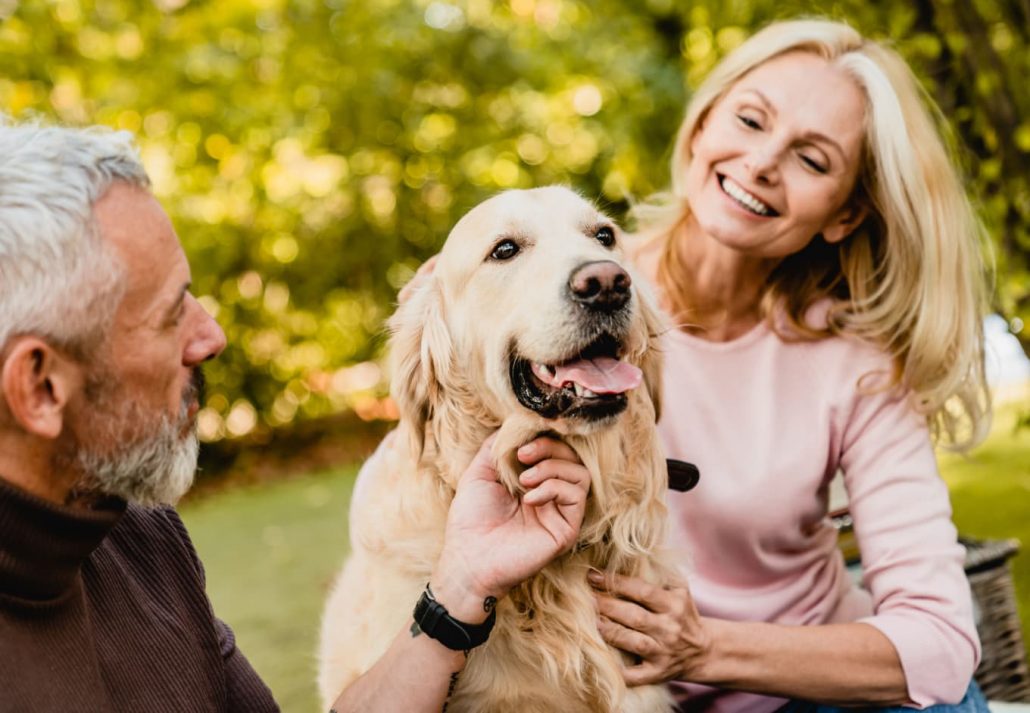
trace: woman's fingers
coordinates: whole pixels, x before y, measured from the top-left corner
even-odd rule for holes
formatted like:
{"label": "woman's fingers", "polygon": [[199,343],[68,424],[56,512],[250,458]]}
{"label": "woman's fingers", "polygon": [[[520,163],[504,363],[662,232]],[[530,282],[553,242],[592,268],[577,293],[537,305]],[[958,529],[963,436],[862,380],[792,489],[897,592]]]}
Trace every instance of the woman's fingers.
{"label": "woman's fingers", "polygon": [[667,612],[674,608],[673,595],[667,590],[639,578],[626,576],[610,573],[603,574],[591,571],[588,575],[589,581],[595,588],[641,604],[652,612]]}
{"label": "woman's fingers", "polygon": [[638,665],[623,668],[623,677],[626,684],[631,687],[644,685],[664,683],[668,680],[664,670],[661,666],[645,661]]}
{"label": "woman's fingers", "polygon": [[627,628],[649,635],[655,627],[653,623],[654,613],[633,602],[602,595],[595,595],[599,615]]}
{"label": "woman's fingers", "polygon": [[639,631],[626,627],[602,614],[598,618],[598,630],[604,640],[609,644],[621,650],[645,659],[656,654],[660,649],[659,645],[649,636]]}

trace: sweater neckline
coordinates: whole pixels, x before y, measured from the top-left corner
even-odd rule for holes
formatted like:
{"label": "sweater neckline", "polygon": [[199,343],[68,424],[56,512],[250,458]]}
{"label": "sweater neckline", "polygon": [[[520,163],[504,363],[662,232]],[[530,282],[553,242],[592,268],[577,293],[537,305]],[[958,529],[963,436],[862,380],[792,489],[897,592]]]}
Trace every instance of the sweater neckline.
{"label": "sweater neckline", "polygon": [[676,328],[669,330],[668,334],[674,339],[690,346],[713,352],[728,352],[746,348],[763,337],[769,330],[767,319],[761,319],[744,333],[728,341],[711,341],[689,333],[681,329]]}
{"label": "sweater neckline", "polygon": [[26,600],[45,601],[57,598],[71,589],[78,578],[82,565],[122,517],[127,507],[125,501],[117,498],[108,498],[87,509],[55,504],[24,491],[0,477],[0,594]]}

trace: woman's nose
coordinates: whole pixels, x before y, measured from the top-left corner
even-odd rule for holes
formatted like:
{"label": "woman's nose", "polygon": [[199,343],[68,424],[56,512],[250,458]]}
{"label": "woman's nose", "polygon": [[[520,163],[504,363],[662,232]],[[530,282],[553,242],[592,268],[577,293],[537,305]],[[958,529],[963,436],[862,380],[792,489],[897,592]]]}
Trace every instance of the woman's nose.
{"label": "woman's nose", "polygon": [[778,179],[778,165],[781,152],[773,141],[766,141],[754,146],[745,156],[744,165],[750,179],[756,183],[767,185],[774,184]]}

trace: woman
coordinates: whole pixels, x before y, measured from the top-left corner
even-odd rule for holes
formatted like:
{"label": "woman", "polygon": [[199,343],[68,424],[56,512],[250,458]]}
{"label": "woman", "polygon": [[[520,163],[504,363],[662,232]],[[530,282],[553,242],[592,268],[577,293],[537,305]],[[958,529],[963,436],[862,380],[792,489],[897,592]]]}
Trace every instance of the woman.
{"label": "woman", "polygon": [[[669,495],[673,545],[688,552],[687,589],[659,591],[631,578],[596,580],[600,630],[607,641],[639,658],[625,673],[629,685],[672,680],[689,709],[772,711],[788,700],[885,706],[983,702],[976,687],[966,696],[980,649],[945,486],[937,473],[931,437],[962,448],[977,442],[987,426],[988,405],[982,367],[983,283],[978,241],[982,232],[912,73],[897,55],[840,23],[795,20],[768,26],[724,59],[693,97],[678,135],[672,165],[672,196],[664,205],[638,209],[644,241],[637,253],[638,267],[652,280],[677,328],[667,334],[662,433],[668,456],[698,462],[705,477],[694,493]],[[866,591],[853,584],[836,549],[836,535],[827,518],[829,481],[841,470],[862,555]]]}

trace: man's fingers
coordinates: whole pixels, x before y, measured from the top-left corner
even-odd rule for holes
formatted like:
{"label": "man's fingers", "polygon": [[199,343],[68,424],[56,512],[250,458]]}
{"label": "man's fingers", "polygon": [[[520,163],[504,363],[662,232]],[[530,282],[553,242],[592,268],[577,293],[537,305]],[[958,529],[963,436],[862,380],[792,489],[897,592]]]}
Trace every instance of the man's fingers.
{"label": "man's fingers", "polygon": [[556,554],[567,551],[575,542],[578,536],[580,520],[570,523],[566,516],[552,500],[540,506],[527,508],[542,528],[547,531],[557,547]]}
{"label": "man's fingers", "polygon": [[517,456],[521,462],[529,465],[537,463],[545,459],[558,459],[578,463],[582,462],[574,450],[564,442],[549,437],[538,437],[518,449]]}
{"label": "man's fingers", "polygon": [[573,506],[585,504],[586,495],[585,491],[577,485],[558,478],[550,478],[535,488],[527,492],[523,497],[523,503],[536,507],[552,501],[559,506]]}
{"label": "man's fingers", "polygon": [[559,479],[578,486],[586,492],[589,488],[590,480],[589,472],[581,465],[562,460],[549,459],[536,464],[519,475],[519,481],[526,489],[531,489],[550,479]]}

